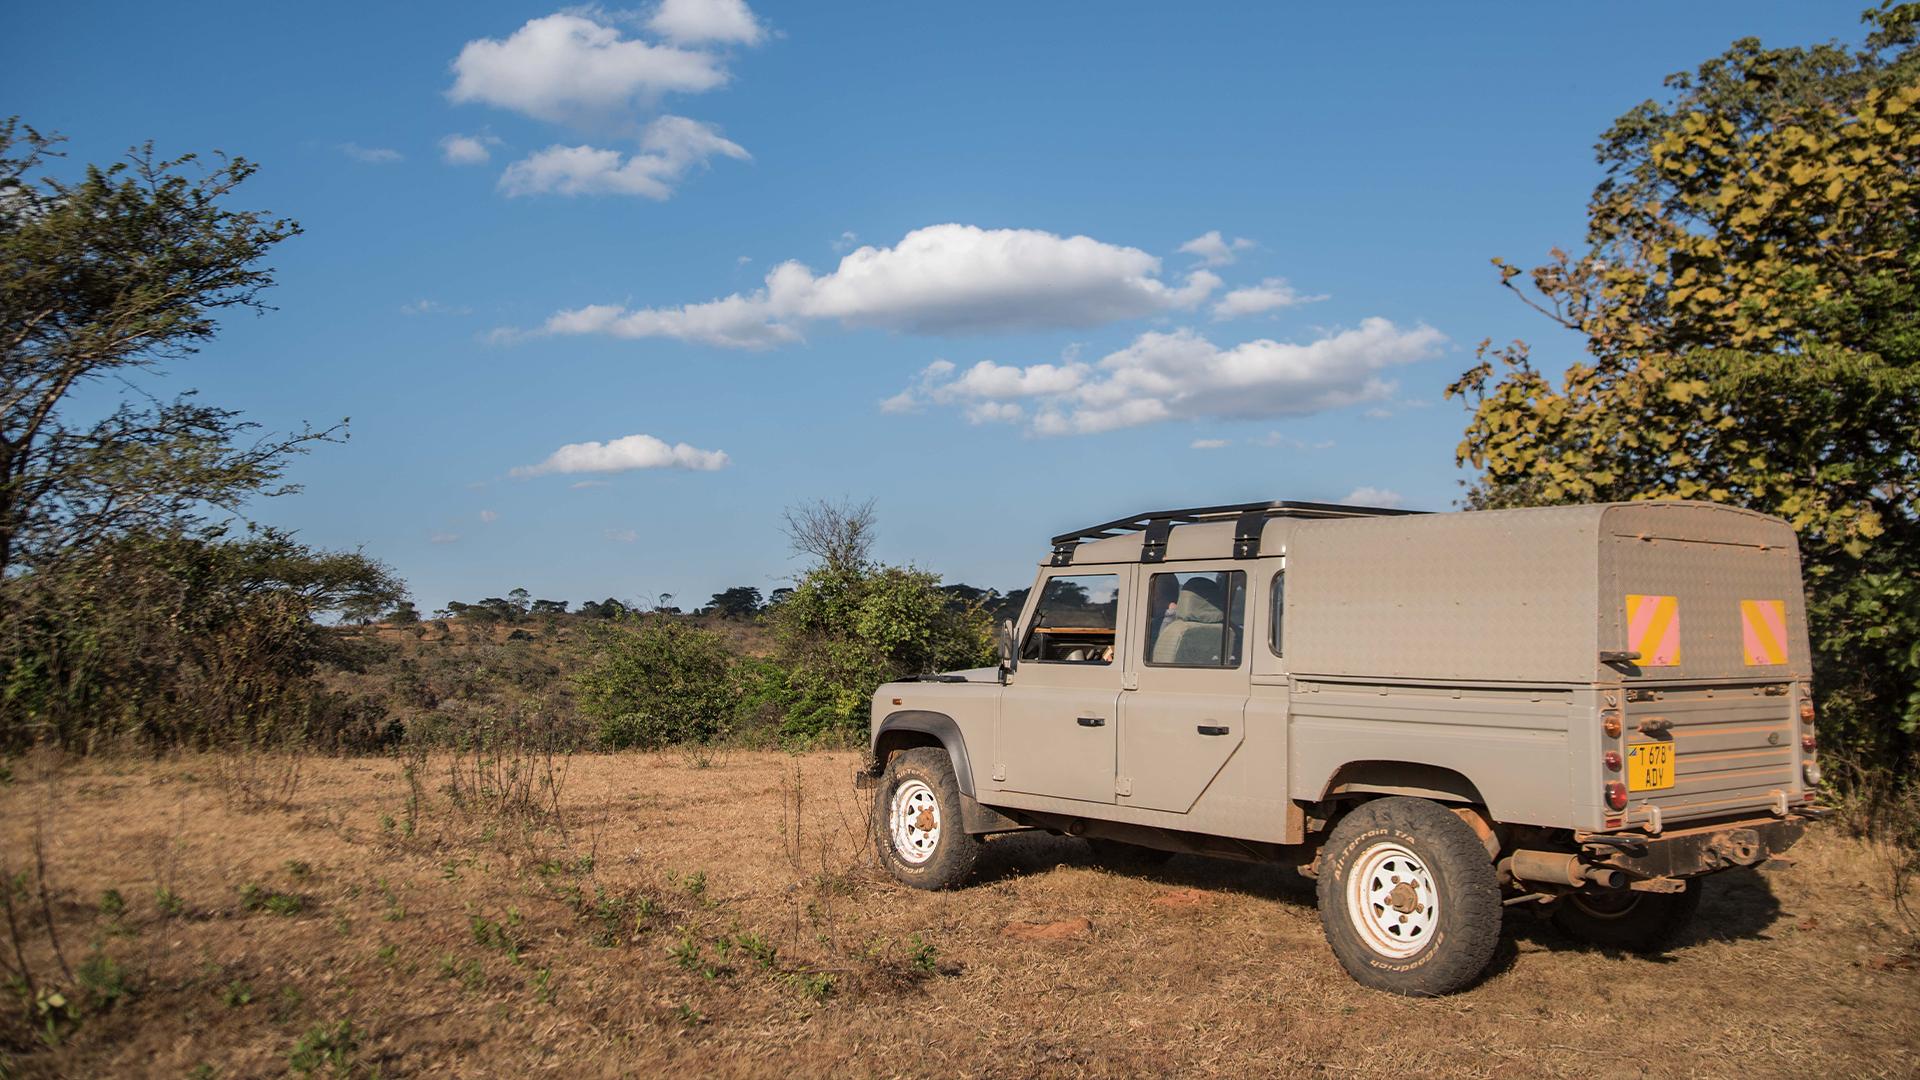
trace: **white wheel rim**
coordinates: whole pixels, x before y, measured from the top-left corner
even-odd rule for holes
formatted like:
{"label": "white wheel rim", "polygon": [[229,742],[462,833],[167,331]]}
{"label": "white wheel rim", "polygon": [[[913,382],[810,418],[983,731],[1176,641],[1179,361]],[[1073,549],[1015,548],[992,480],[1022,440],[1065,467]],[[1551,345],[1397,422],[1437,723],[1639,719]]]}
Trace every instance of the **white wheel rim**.
{"label": "white wheel rim", "polygon": [[1350,918],[1371,950],[1395,959],[1410,957],[1425,948],[1435,933],[1440,913],[1438,891],[1425,862],[1403,847],[1385,842],[1366,850],[1347,879],[1346,895]]}
{"label": "white wheel rim", "polygon": [[906,862],[918,865],[931,858],[939,843],[941,831],[940,808],[935,794],[927,784],[917,779],[908,779],[899,784],[892,797],[889,818],[890,830],[895,851]]}

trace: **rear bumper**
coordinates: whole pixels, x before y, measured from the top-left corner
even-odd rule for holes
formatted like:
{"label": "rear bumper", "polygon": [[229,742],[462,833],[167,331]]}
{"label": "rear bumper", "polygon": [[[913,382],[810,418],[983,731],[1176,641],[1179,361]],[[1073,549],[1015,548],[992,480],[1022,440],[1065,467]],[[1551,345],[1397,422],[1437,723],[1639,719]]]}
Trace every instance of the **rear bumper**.
{"label": "rear bumper", "polygon": [[1789,849],[1800,837],[1812,818],[1793,813],[1784,818],[1772,817],[1725,821],[1662,832],[1657,836],[1629,833],[1583,835],[1579,839],[1597,865],[1617,868],[1637,879],[1686,878],[1744,866],[1754,866]]}

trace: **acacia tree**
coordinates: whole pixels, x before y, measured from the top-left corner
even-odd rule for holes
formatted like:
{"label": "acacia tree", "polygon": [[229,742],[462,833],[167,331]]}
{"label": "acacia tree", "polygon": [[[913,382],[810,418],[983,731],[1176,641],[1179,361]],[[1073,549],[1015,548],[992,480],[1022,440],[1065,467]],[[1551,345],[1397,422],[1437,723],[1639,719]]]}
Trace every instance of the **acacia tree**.
{"label": "acacia tree", "polygon": [[203,170],[192,156],[157,160],[149,145],[111,167],[87,167],[73,183],[52,174],[59,141],[11,119],[0,123],[0,612],[0,746],[52,741],[77,750],[133,734],[161,743],[306,733],[365,739],[372,728],[311,678],[317,664],[353,661],[314,620],[325,613],[367,620],[406,594],[390,569],[360,553],[314,552],[283,532],[250,526],[233,536],[231,520],[247,499],[294,491],[282,478],[288,462],[314,441],[340,437],[344,427],[263,438],[235,412],[198,403],[191,393],[162,402],[139,384],[168,361],[183,359],[214,335],[223,312],[264,308],[259,296],[274,280],[264,255],[300,229],[294,222],[226,205],[254,167],[240,158]]}
{"label": "acacia tree", "polygon": [[1474,409],[1457,456],[1481,471],[1468,499],[1476,507],[1679,497],[1739,504],[1787,518],[1801,537],[1826,734],[1879,766],[1904,767],[1920,724],[1920,525],[1920,157],[1920,55],[1913,49],[1920,4],[1868,11],[1865,45],[1772,49],[1746,38],[1692,72],[1669,77],[1670,100],[1644,102],[1618,119],[1596,147],[1606,174],[1590,200],[1587,250],[1578,256],[1559,251],[1529,273],[1496,258],[1501,284],[1583,340],[1585,354],[1555,379],[1535,365],[1527,343],[1481,347],[1481,362],[1448,389]]}
{"label": "acacia tree", "polygon": [[[49,174],[60,140],[11,119],[0,123],[0,573],[86,548],[112,534],[193,524],[206,506],[234,510],[243,499],[292,491],[281,479],[288,459],[313,441],[335,437],[341,428],[262,438],[234,412],[199,403],[191,393],[160,402],[129,386],[130,376],[191,354],[216,332],[218,314],[236,309],[263,309],[260,294],[273,283],[273,269],[259,265],[271,248],[300,231],[298,223],[225,205],[256,166],[238,157],[203,171],[194,155],[157,160],[150,144],[108,167],[88,166],[76,183]],[[74,393],[112,379],[129,387],[103,415],[74,407]]]}

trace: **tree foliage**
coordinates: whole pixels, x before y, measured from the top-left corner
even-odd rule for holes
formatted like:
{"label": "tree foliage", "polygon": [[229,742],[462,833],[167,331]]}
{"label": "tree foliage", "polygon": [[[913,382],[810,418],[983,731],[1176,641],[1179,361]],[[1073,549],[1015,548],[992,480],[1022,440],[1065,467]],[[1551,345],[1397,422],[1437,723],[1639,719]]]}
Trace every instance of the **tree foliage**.
{"label": "tree foliage", "polygon": [[[198,523],[208,507],[233,512],[244,499],[293,491],[282,480],[286,462],[312,441],[334,437],[338,429],[262,438],[234,412],[201,404],[189,393],[165,402],[132,388],[130,376],[191,354],[215,334],[220,313],[260,308],[273,271],[259,263],[274,246],[299,232],[297,223],[227,206],[230,197],[255,169],[239,157],[203,171],[194,156],[157,160],[150,145],[109,167],[88,166],[73,184],[48,174],[59,142],[11,119],[0,123],[0,574],[136,530],[163,532]],[[75,409],[73,394],[112,380],[123,388],[105,409]]]}
{"label": "tree foliage", "polygon": [[751,618],[759,613],[763,607],[762,596],[758,588],[750,586],[736,586],[712,595],[709,606],[713,613],[725,619],[738,619]]}
{"label": "tree foliage", "polygon": [[800,738],[844,737],[865,728],[871,696],[883,682],[915,674],[991,664],[994,651],[987,615],[979,605],[951,603],[936,574],[911,568],[877,565],[863,561],[837,564],[823,560],[806,573],[770,615],[788,673],[785,684],[791,700],[784,733]]}
{"label": "tree foliage", "polygon": [[0,123],[0,612],[0,745],[47,741],[78,750],[134,736],[158,746],[304,733],[363,743],[380,738],[376,717],[360,716],[313,678],[318,665],[354,662],[345,640],[318,625],[317,618],[367,621],[405,596],[391,569],[358,553],[316,552],[279,531],[250,528],[236,538],[233,521],[246,500],[294,491],[282,478],[290,458],[339,429],[263,438],[235,412],[202,404],[190,393],[163,402],[137,381],[212,339],[223,312],[262,309],[261,293],[274,282],[265,254],[300,230],[296,223],[228,205],[255,167],[238,157],[204,169],[193,156],[157,160],[149,145],[110,167],[89,166],[71,183],[50,173],[59,142],[11,119]]}
{"label": "tree foliage", "polygon": [[7,618],[0,620],[0,745],[15,749],[41,741],[80,752],[133,739],[153,747],[253,742],[297,735],[326,744],[368,746],[395,736],[379,715],[357,711],[353,702],[328,692],[313,677],[322,665],[355,667],[363,658],[351,642],[318,623],[320,617],[390,609],[405,591],[388,567],[357,553],[317,552],[272,529],[234,539],[202,533],[129,533],[6,582]]}
{"label": "tree foliage", "polygon": [[1783,516],[1797,528],[1805,562],[1826,735],[1885,765],[1907,760],[1920,719],[1920,537],[1915,501],[1920,485],[1920,65],[1914,46],[1919,4],[1868,12],[1865,45],[1772,49],[1748,38],[1691,72],[1671,76],[1669,101],[1643,103],[1616,120],[1596,149],[1606,173],[1589,203],[1587,249],[1577,256],[1560,251],[1530,273],[1495,259],[1502,284],[1581,338],[1585,354],[1555,379],[1536,366],[1526,343],[1481,347],[1481,362],[1449,388],[1474,408],[1458,457],[1481,471],[1468,502],[1483,507],[1657,498],[1704,498]]}
{"label": "tree foliage", "polygon": [[589,627],[591,660],[575,681],[580,711],[594,722],[601,747],[652,749],[684,742],[706,743],[724,734],[742,692],[734,677],[735,658],[720,635],[660,614],[636,615]]}

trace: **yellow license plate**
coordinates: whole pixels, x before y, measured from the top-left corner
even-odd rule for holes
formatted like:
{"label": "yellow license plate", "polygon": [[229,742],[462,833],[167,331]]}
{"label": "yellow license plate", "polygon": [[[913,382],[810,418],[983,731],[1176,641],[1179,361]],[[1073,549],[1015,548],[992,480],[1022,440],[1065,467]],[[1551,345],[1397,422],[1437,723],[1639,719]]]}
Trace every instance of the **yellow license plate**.
{"label": "yellow license plate", "polygon": [[1630,791],[1644,791],[1671,788],[1675,782],[1673,743],[1669,742],[1654,742],[1630,746],[1627,753],[1628,786]]}

